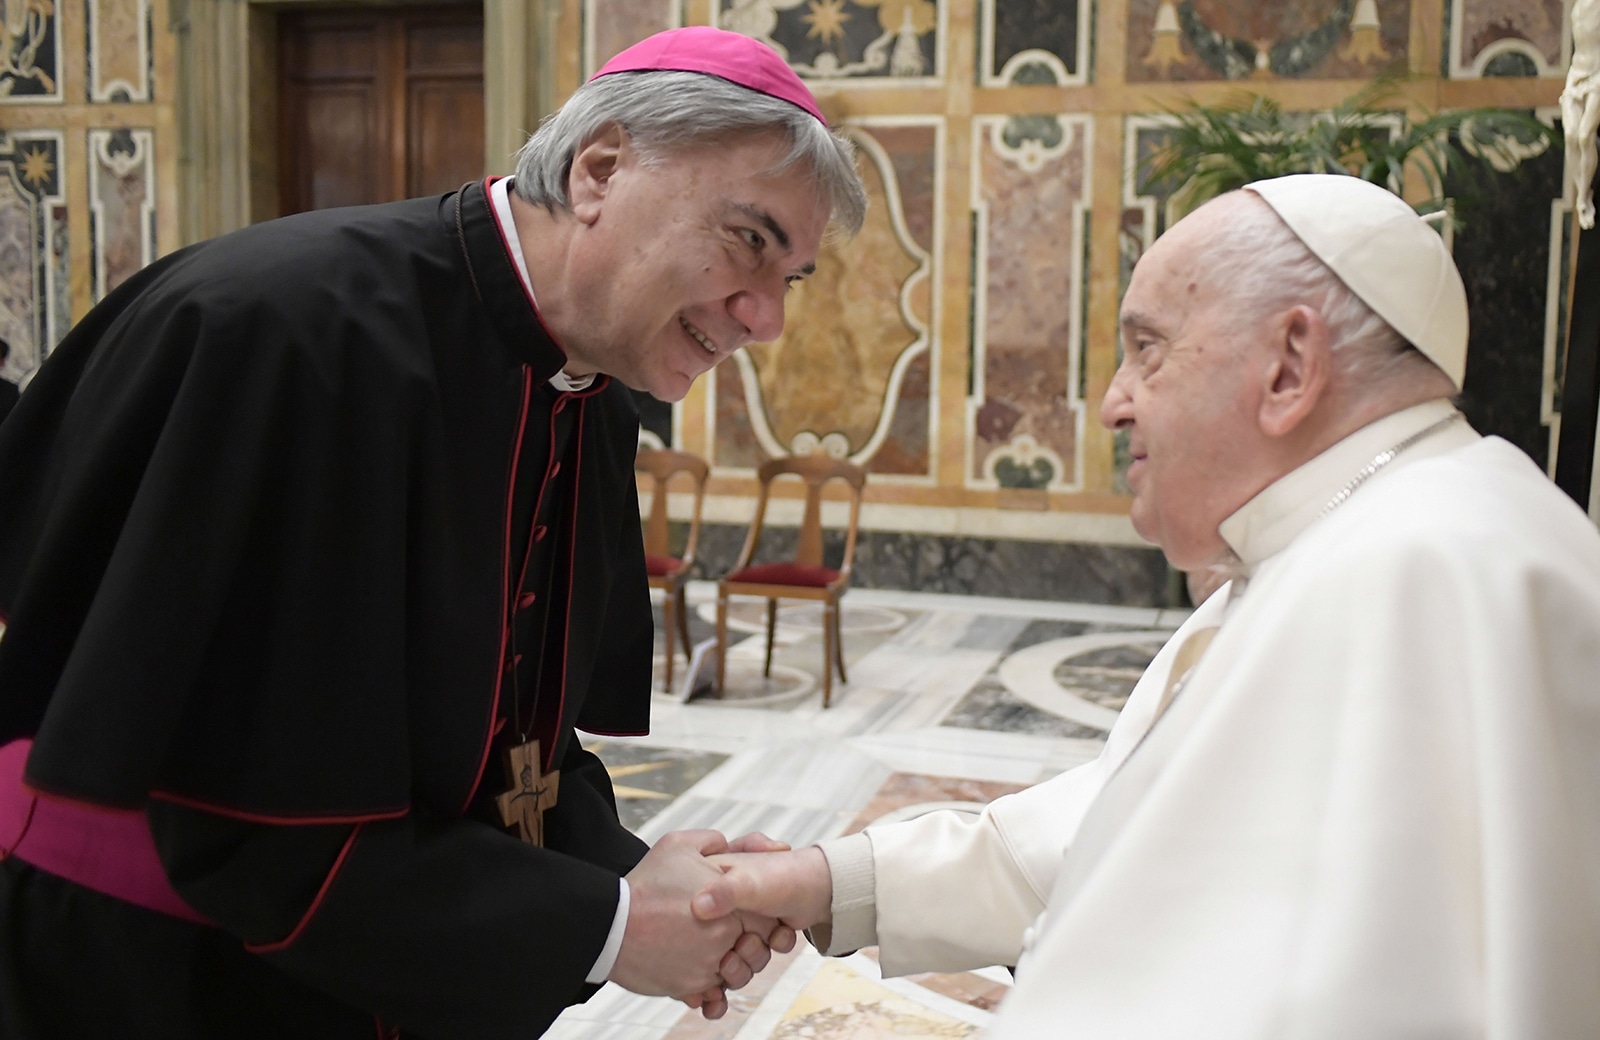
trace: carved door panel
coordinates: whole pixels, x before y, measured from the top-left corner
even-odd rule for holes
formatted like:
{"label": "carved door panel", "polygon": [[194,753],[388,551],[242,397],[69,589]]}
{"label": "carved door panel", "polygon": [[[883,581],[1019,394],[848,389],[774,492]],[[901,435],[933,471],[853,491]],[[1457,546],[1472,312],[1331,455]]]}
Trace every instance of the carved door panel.
{"label": "carved door panel", "polygon": [[283,13],[279,23],[279,130],[278,149],[280,212],[287,214],[325,207],[374,203],[445,192],[483,174],[484,140],[483,95],[483,20],[480,6],[455,6],[336,9]]}

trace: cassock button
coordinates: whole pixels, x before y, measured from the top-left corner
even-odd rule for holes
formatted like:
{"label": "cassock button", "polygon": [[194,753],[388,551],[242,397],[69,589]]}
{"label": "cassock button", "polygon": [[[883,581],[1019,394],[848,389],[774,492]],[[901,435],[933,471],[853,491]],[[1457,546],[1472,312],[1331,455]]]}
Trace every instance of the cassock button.
{"label": "cassock button", "polygon": [[515,669],[519,664],[523,657],[520,653],[506,659],[504,666],[504,670],[509,672]]}
{"label": "cassock button", "polygon": [[552,414],[560,414],[566,406],[568,399],[564,394],[556,402],[552,410]]}
{"label": "cassock button", "polygon": [[536,600],[536,593],[532,592],[524,592],[518,598],[517,603],[518,609],[526,609],[532,605]]}
{"label": "cassock button", "polygon": [[557,461],[548,469],[547,479],[553,479],[560,472],[561,466],[561,462]]}
{"label": "cassock button", "polygon": [[1024,929],[1021,939],[1021,948],[1025,951],[1030,950],[1034,943],[1036,936],[1036,930],[1032,925]]}
{"label": "cassock button", "polygon": [[543,540],[547,533],[547,527],[544,525],[540,525],[535,527],[533,535],[535,543]]}

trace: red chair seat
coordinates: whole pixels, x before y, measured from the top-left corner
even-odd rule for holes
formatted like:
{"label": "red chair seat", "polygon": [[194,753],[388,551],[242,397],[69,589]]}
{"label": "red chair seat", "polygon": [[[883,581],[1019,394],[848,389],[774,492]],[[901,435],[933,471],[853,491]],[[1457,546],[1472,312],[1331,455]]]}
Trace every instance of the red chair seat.
{"label": "red chair seat", "polygon": [[677,558],[647,554],[645,558],[648,576],[654,577],[668,575],[677,571],[683,563]]}
{"label": "red chair seat", "polygon": [[726,576],[725,581],[735,583],[766,584],[823,588],[839,578],[841,572],[826,567],[810,566],[789,562],[754,565]]}

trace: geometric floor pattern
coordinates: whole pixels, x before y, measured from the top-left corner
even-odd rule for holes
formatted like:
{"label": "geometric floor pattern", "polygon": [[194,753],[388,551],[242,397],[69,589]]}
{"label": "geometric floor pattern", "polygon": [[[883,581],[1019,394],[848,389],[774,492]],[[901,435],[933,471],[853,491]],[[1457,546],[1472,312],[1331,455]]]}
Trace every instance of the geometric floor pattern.
{"label": "geometric floor pattern", "polygon": [[[661,689],[663,645],[657,641],[657,688],[648,737],[585,739],[611,772],[624,822],[648,842],[674,829],[713,828],[733,837],[756,829],[795,846],[938,808],[976,809],[995,797],[1030,785],[1095,757],[1134,681],[1187,612],[950,596],[858,589],[845,594],[842,622],[847,684],[834,677],[831,706],[821,709],[821,614],[814,603],[780,603],[770,676],[764,675],[766,602],[758,599],[732,601],[726,688],[720,697],[708,687],[715,660],[703,649],[698,674],[691,679],[679,646],[672,691]],[[893,1037],[977,1037],[1009,988],[1009,974],[1000,966],[976,972],[882,980],[871,949],[843,959],[822,959],[803,943],[731,997],[729,1015],[711,1023],[671,999],[639,997],[608,984],[587,1003],[568,1010],[546,1035],[559,1040],[884,1040]],[[713,585],[697,582],[689,586],[691,643],[709,645],[714,634]]]}

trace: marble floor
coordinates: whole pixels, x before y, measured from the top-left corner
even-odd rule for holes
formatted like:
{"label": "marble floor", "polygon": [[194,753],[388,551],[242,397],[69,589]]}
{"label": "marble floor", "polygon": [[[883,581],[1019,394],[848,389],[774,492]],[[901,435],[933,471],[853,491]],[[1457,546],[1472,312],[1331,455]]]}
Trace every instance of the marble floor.
{"label": "marble floor", "polygon": [[[689,675],[680,649],[671,690],[664,690],[660,637],[652,733],[639,739],[586,738],[611,772],[624,822],[647,841],[683,828],[714,828],[732,837],[755,829],[796,845],[941,808],[976,809],[988,801],[1095,757],[1132,686],[1159,646],[1186,615],[1177,611],[861,590],[846,593],[842,622],[848,684],[835,681],[831,707],[822,710],[820,609],[797,601],[780,605],[771,676],[763,676],[765,602],[736,599],[732,604],[726,690],[717,698],[704,681],[715,669],[709,653]],[[870,949],[843,959],[822,959],[803,943],[731,997],[728,1016],[710,1023],[673,1000],[638,997],[611,985],[563,1015],[547,1035],[558,1040],[856,1040],[978,1036],[1010,986],[1005,969],[883,980]],[[709,647],[714,628],[714,586],[690,585],[690,641]]]}

